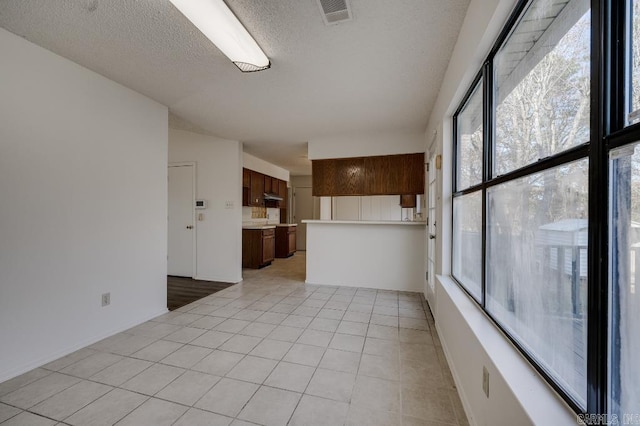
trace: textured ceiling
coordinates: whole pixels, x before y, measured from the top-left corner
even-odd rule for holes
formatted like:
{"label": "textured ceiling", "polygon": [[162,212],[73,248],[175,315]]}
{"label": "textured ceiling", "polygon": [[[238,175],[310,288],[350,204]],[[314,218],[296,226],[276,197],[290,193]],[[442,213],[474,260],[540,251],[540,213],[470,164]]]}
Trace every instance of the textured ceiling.
{"label": "textured ceiling", "polygon": [[244,142],[246,151],[291,170],[293,174],[309,173],[308,160],[304,159],[307,141],[318,137],[361,132],[424,131],[468,5],[469,0],[351,0],[354,20],[331,26],[324,25],[317,0],[226,0],[230,7],[253,35],[272,62],[272,68],[258,73],[243,74],[166,0],[0,0],[0,26],[62,56],[165,104],[176,117],[171,121],[178,127],[198,128],[215,135]]}

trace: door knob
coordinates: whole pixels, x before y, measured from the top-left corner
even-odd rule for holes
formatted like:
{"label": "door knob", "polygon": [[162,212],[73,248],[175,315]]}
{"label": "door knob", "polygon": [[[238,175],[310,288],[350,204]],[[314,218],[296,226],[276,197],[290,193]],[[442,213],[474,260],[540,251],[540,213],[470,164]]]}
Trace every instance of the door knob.
{"label": "door knob", "polygon": [[185,227],[188,229],[193,229],[193,226],[189,225]]}
{"label": "door knob", "polygon": [[429,239],[435,239],[436,237],[436,235],[430,234],[429,237]]}

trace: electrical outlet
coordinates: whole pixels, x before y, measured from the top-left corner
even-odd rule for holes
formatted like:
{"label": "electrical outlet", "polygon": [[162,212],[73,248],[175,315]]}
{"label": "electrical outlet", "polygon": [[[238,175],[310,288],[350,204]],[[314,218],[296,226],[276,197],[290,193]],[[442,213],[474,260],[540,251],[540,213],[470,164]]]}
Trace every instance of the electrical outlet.
{"label": "electrical outlet", "polygon": [[483,390],[487,398],[489,398],[489,373],[486,367],[484,365],[483,368],[483,382],[482,384]]}
{"label": "electrical outlet", "polygon": [[225,204],[225,208],[228,209],[233,209],[234,207],[234,202],[232,201],[226,201]]}
{"label": "electrical outlet", "polygon": [[110,293],[103,293],[101,299],[102,303],[102,307],[104,307],[110,305]]}

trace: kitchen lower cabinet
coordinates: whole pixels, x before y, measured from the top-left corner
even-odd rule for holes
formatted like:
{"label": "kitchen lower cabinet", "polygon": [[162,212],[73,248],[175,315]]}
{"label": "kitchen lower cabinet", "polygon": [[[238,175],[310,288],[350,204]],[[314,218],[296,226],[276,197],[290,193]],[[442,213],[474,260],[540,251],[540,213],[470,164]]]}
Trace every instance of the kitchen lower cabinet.
{"label": "kitchen lower cabinet", "polygon": [[267,229],[243,229],[242,234],[242,267],[257,269],[271,264],[275,257],[275,228]]}
{"label": "kitchen lower cabinet", "polygon": [[285,226],[278,226],[276,229],[276,252],[275,254],[277,258],[284,258],[288,257],[292,255],[296,252],[296,237],[297,227],[295,226],[287,225]]}

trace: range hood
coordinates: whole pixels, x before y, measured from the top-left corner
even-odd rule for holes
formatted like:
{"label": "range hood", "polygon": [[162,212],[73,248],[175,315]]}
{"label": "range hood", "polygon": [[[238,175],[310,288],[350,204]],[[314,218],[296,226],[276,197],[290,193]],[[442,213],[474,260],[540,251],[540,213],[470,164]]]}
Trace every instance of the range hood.
{"label": "range hood", "polygon": [[283,198],[276,194],[268,193],[264,193],[264,197],[263,197],[265,201],[282,201],[283,199]]}

